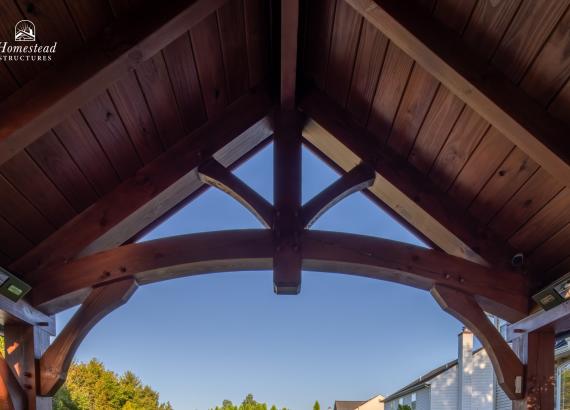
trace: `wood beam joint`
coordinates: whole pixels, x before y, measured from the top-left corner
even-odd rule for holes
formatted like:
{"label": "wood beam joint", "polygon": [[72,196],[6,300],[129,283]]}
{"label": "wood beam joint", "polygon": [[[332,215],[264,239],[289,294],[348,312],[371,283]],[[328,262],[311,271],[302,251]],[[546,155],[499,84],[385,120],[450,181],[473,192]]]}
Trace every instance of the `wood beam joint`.
{"label": "wood beam joint", "polygon": [[200,180],[209,185],[217,188],[226,193],[236,200],[249,210],[266,228],[273,228],[274,213],[273,206],[265,199],[235,175],[228,169],[214,159],[210,159],[197,168]]}
{"label": "wood beam joint", "polygon": [[459,290],[440,285],[435,285],[430,292],[442,309],[466,325],[477,337],[485,349],[490,359],[496,374],[498,383],[511,400],[521,399],[523,395],[524,366],[508,344],[502,337],[497,328],[492,324],[483,310],[473,296]]}
{"label": "wood beam joint", "polygon": [[321,215],[345,198],[356,192],[361,191],[373,185],[375,178],[375,173],[373,168],[369,165],[365,163],[361,163],[348,172],[343,175],[337,180],[306,203],[302,208],[303,224],[304,229],[312,226]]}

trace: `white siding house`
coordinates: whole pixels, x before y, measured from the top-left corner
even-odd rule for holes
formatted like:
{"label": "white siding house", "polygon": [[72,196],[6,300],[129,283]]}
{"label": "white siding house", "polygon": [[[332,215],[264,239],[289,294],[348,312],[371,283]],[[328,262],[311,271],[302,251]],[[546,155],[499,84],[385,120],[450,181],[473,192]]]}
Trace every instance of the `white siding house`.
{"label": "white siding house", "polygon": [[385,399],[385,410],[396,410],[399,404],[409,405],[414,410],[494,410],[495,387],[494,374],[490,360],[485,350],[481,349],[473,351],[473,334],[468,330],[464,329],[459,335],[458,352],[458,359],[448,363],[434,370],[396,392]]}

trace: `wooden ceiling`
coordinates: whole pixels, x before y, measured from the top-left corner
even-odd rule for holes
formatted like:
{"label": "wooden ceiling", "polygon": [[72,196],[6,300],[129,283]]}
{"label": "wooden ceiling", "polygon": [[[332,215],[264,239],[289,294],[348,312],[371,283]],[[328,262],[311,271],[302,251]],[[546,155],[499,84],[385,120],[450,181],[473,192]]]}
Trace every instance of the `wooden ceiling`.
{"label": "wooden ceiling", "polygon": [[[253,90],[271,84],[279,67],[272,4],[264,0],[228,0],[171,43],[130,70],[126,69],[108,87],[102,86],[96,94],[66,112],[38,138],[0,164],[0,264],[22,272],[31,255],[70,238],[62,233],[79,229],[79,221],[105,199],[135,178],[154,168],[155,161],[179,142],[211,137],[202,130],[224,121],[229,105],[248,97]],[[345,114],[375,138],[376,149],[403,160],[441,195],[457,216],[455,221],[472,220],[498,238],[496,244],[526,255],[540,284],[570,270],[570,194],[565,180],[547,170],[478,114],[372,25],[344,0],[313,0],[302,2],[298,58],[298,98],[318,88],[343,109]],[[501,72],[515,86],[535,101],[536,108],[570,128],[570,0],[410,0],[409,7],[421,15],[426,25],[442,26],[470,57]],[[59,41],[55,67],[73,67],[91,43],[114,39],[118,23],[146,15],[159,6],[135,0],[1,0],[0,5],[0,40],[12,38],[14,23],[25,17],[35,22],[41,42]],[[11,119],[1,116],[12,106],[28,97],[52,74],[48,65],[11,62],[0,64],[0,123]],[[187,191],[132,229],[131,234],[108,242],[117,246],[164,215],[187,197]],[[110,206],[96,215],[101,226],[113,218]],[[250,147],[228,163],[238,160]]]}

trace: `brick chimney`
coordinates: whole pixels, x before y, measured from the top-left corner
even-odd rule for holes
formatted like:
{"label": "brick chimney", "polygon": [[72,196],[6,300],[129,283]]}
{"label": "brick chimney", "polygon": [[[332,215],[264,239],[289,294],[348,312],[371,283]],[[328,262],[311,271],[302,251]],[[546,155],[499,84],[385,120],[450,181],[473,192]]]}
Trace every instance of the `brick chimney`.
{"label": "brick chimney", "polygon": [[470,410],[471,404],[472,389],[471,382],[471,376],[473,372],[473,333],[464,327],[458,338],[458,393],[458,410]]}

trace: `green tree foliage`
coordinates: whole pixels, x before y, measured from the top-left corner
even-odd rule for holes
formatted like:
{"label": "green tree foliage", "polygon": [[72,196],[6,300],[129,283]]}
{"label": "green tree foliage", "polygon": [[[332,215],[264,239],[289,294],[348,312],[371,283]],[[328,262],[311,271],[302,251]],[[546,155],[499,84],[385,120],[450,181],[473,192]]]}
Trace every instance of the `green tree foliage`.
{"label": "green tree foliage", "polygon": [[[268,410],[268,405],[265,403],[260,403],[255,400],[253,394],[248,394],[244,399],[240,405],[235,405],[229,400],[224,400],[221,407],[217,405],[214,410]],[[272,404],[270,410],[278,410],[276,406]],[[289,410],[284,408],[281,410]]]}
{"label": "green tree foliage", "polygon": [[320,410],[320,405],[318,401],[319,400],[315,401],[314,405],[313,406],[313,410]]}
{"label": "green tree foliage", "polygon": [[405,405],[399,404],[398,406],[398,410],[412,410],[411,406],[407,405]]}
{"label": "green tree foliage", "polygon": [[66,382],[54,397],[54,410],[172,410],[170,403],[160,403],[158,393],[142,383],[136,375],[129,371],[120,376],[111,371],[106,369],[100,361],[93,359],[87,363],[75,363],[71,365]]}

